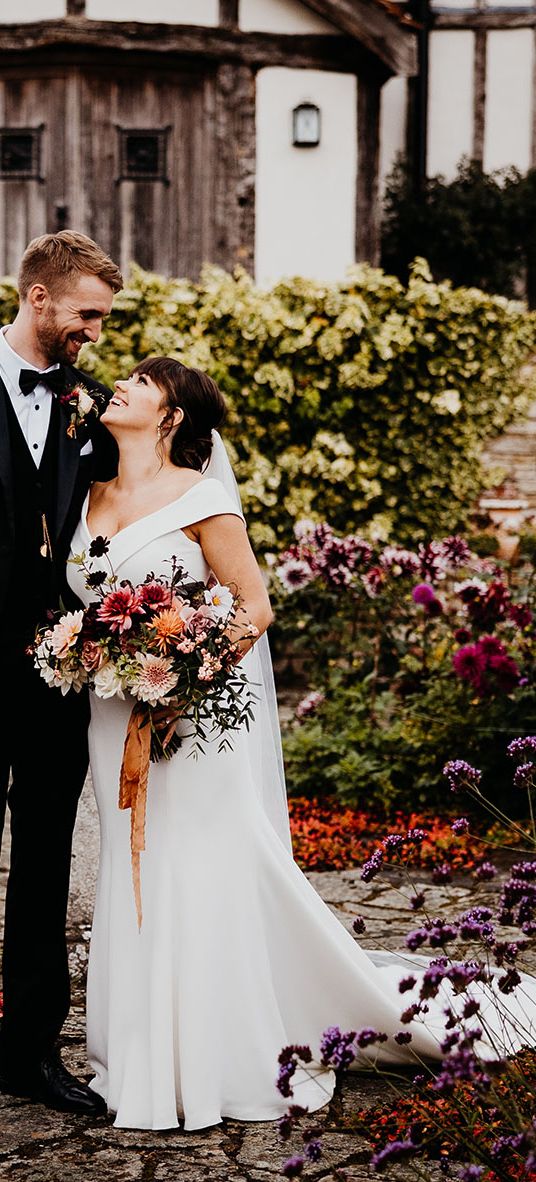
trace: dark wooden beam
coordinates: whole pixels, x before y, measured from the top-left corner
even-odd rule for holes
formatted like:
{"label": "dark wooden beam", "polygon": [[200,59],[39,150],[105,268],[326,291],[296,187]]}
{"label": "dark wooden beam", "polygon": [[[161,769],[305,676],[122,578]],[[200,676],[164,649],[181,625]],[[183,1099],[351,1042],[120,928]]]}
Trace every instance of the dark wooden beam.
{"label": "dark wooden beam", "polygon": [[[81,19],[72,16],[65,19],[16,25],[0,25],[0,52],[3,66],[8,64],[7,54],[13,64],[35,59],[35,52],[43,50],[47,58],[55,53],[55,61],[67,51],[66,61],[72,62],[74,50],[96,53],[100,56],[107,51],[124,53],[139,61],[142,53],[164,60],[174,55],[183,59],[198,58],[210,63],[226,60],[242,63],[256,69],[266,66],[282,65],[297,68],[313,68],[352,73],[374,69],[374,60],[369,52],[350,37],[248,33],[232,29],[129,22],[111,22]],[[376,58],[376,70],[381,67]]]}
{"label": "dark wooden beam", "polygon": [[475,35],[474,64],[474,114],[472,155],[475,162],[483,167],[484,155],[485,117],[487,70],[487,35],[485,30],[478,29]]}
{"label": "dark wooden beam", "polygon": [[358,83],[358,162],[356,200],[356,259],[378,265],[380,256],[380,221],[379,176],[380,123],[381,87],[375,79],[359,78]]}
{"label": "dark wooden beam", "polygon": [[85,16],[86,8],[86,0],[66,0],[66,12],[68,16]]}
{"label": "dark wooden beam", "polygon": [[237,29],[239,22],[239,0],[219,0],[219,23],[221,27],[226,28]]}
{"label": "dark wooden beam", "polygon": [[499,30],[536,27],[536,13],[534,9],[523,12],[513,10],[509,11],[502,10],[496,11],[491,10],[477,10],[462,12],[446,12],[434,15],[433,22],[434,29],[444,29]]}
{"label": "dark wooden beam", "polygon": [[536,168],[536,28],[533,35],[534,42],[533,51],[533,69],[532,92],[532,126],[531,149],[531,167]]}
{"label": "dark wooden beam", "polygon": [[254,268],[256,148],[255,117],[256,95],[254,70],[242,64],[222,62],[215,73],[215,149],[214,202],[213,212],[214,230],[213,261],[229,271],[239,264],[253,274]]}
{"label": "dark wooden beam", "polygon": [[409,17],[405,22],[381,8],[375,0],[302,0],[307,7],[331,23],[337,28],[355,38],[386,65],[391,73],[413,77],[417,72],[417,57],[416,26]]}

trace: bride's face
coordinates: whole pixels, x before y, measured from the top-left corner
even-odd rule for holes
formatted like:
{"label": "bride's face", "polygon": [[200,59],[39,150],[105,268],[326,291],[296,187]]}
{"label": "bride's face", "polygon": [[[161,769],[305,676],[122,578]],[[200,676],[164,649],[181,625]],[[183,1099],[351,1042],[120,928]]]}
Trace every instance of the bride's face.
{"label": "bride's face", "polygon": [[158,425],[165,410],[163,393],[147,374],[135,373],[128,378],[114,383],[114,394],[102,416],[102,421],[113,433],[115,428],[142,431],[155,437]]}

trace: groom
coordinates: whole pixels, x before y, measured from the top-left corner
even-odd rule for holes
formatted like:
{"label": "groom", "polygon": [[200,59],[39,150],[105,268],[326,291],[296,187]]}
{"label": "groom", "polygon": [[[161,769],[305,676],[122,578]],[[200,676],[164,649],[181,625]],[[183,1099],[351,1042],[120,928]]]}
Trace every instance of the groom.
{"label": "groom", "polygon": [[114,444],[98,420],[112,392],[75,367],[82,344],[96,341],[123,279],[116,265],[90,238],[68,230],[34,239],[23,256],[19,276],[20,308],[12,324],[0,330],[0,674],[3,688],[0,733],[0,838],[8,802],[11,816],[12,846],[6,904],[3,961],[3,1016],[0,1034],[0,1091],[35,1098],[57,1109],[93,1115],[103,1110],[102,1100],[66,1070],[54,1046],[70,1007],[70,992],[65,931],[72,837],[77,805],[87,770],[88,701],[84,693],[63,695],[40,679],[26,650],[48,609],[56,607],[65,589],[65,563],[69,545],[90,480],[113,475]]}

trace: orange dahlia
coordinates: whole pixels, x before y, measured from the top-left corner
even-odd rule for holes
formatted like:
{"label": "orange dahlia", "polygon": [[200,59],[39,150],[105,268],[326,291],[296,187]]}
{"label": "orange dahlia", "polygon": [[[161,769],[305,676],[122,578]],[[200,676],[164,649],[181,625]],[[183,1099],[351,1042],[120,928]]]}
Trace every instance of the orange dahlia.
{"label": "orange dahlia", "polygon": [[162,652],[168,652],[170,648],[174,647],[184,631],[185,625],[178,612],[175,608],[167,608],[160,611],[155,614],[151,623],[151,629],[155,635],[154,639],[156,647]]}

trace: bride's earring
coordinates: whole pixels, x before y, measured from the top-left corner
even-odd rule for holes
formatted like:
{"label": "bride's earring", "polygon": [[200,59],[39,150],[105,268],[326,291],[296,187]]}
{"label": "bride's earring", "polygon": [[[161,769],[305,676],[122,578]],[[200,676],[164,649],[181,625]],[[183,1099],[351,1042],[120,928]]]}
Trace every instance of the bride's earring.
{"label": "bride's earring", "polygon": [[158,423],[156,428],[157,438],[160,440],[162,437],[162,425],[164,421],[163,417]]}

